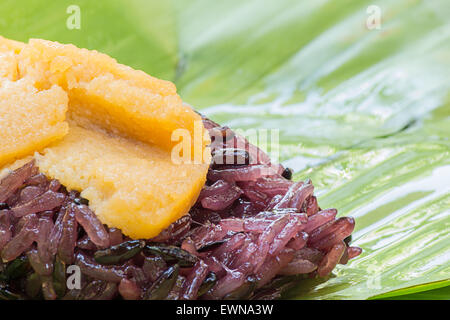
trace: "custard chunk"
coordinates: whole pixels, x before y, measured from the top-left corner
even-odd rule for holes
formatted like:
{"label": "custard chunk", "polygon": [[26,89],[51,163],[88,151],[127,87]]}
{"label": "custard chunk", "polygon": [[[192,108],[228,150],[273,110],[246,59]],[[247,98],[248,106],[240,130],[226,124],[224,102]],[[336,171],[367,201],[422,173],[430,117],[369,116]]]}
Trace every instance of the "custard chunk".
{"label": "custard chunk", "polygon": [[12,81],[18,80],[19,76],[18,69],[18,55],[25,46],[25,44],[21,42],[10,40],[0,36],[0,78],[6,78]]}
{"label": "custard chunk", "polygon": [[5,78],[9,80],[13,81],[17,80],[18,76],[17,60],[17,56],[14,52],[10,51],[8,51],[2,52],[0,49],[0,78]]}
{"label": "custard chunk", "polygon": [[10,51],[16,54],[20,53],[20,52],[26,45],[25,43],[13,40],[8,39],[1,36],[0,37],[0,52],[6,51]]}
{"label": "custard chunk", "polygon": [[176,143],[171,138],[173,130],[184,129],[194,138],[194,122],[202,119],[189,106],[185,105],[177,94],[175,85],[168,81],[160,80],[142,72],[116,62],[113,58],[98,52],[44,40],[32,39],[19,55],[19,69],[21,76],[31,76],[34,80],[37,87],[46,88],[54,84],[59,85],[67,91],[69,96],[69,117],[75,121],[79,126],[87,127],[91,124],[98,125],[109,131],[115,132],[141,141],[151,143],[167,150],[171,150]]}
{"label": "custard chunk", "polygon": [[65,114],[67,109],[68,101],[67,95],[61,88],[54,86],[46,90],[39,91],[26,79],[22,79],[18,81],[13,81],[3,78],[0,83],[0,167],[19,158],[32,154],[36,151],[42,149],[51,143],[63,137],[68,131],[68,125],[65,121]]}
{"label": "custard chunk", "polygon": [[18,69],[18,55],[25,46],[25,44],[21,42],[10,40],[0,36],[0,78],[6,78],[13,81],[17,80],[19,78]]}
{"label": "custard chunk", "polygon": [[53,178],[57,179],[69,189],[82,190],[81,196],[89,200],[89,205],[104,224],[121,229],[124,234],[136,239],[153,237],[189,211],[205,182],[208,164],[175,164],[171,161],[170,153],[158,147],[126,138],[119,137],[99,131],[89,130],[71,125],[69,133],[62,141],[45,149],[42,154],[36,156],[40,171]]}

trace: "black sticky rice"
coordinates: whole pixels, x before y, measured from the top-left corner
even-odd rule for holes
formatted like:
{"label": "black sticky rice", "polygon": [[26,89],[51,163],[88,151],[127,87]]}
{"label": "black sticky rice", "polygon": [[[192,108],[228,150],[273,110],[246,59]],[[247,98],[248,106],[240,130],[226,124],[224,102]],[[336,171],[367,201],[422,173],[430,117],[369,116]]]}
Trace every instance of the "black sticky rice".
{"label": "black sticky rice", "polygon": [[[89,208],[88,201],[75,191],[69,191],[57,181],[48,179],[38,169],[33,161],[10,173],[0,181],[0,299],[148,299],[274,299],[279,297],[282,291],[303,277],[327,276],[338,263],[344,264],[361,253],[361,248],[349,246],[347,241],[354,228],[354,219],[346,217],[336,218],[337,211],[333,209],[321,210],[313,193],[314,189],[311,181],[291,182],[292,171],[279,165],[272,165],[267,155],[228,128],[204,118],[204,123],[211,136],[212,161],[205,186],[190,213],[177,221],[155,238],[137,240],[129,239],[118,230],[103,225]],[[66,289],[66,269],[74,263],[81,269],[81,289]]]}

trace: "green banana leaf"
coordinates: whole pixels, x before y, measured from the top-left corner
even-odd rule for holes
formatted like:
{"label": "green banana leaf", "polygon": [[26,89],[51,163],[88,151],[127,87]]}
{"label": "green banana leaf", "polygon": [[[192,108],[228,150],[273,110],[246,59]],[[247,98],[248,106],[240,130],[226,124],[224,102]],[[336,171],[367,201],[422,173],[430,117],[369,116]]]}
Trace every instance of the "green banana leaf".
{"label": "green banana leaf", "polygon": [[[144,0],[60,0],[56,1],[20,0],[1,0],[0,5],[0,35],[25,42],[31,37],[50,39],[108,53],[120,62],[175,82],[182,98],[215,121],[240,129],[259,128],[278,129],[280,146],[268,145],[266,150],[279,153],[282,162],[295,170],[295,179],[312,178],[321,207],[336,207],[342,215],[354,216],[357,222],[352,244],[363,247],[362,255],[343,266],[339,266],[328,279],[304,279],[284,297],[296,299],[361,299],[376,298],[449,299],[450,261],[450,2],[446,0],[369,0],[276,0],[223,1],[195,0],[152,1]],[[80,29],[69,29],[66,24],[73,12],[66,9],[71,5],[78,5],[80,10]],[[380,28],[368,28],[367,21],[373,12],[374,4],[381,14]]]}
{"label": "green banana leaf", "polygon": [[382,298],[384,300],[448,300],[450,295],[450,286],[445,287],[428,291],[409,294],[404,295],[400,296],[397,296]]}

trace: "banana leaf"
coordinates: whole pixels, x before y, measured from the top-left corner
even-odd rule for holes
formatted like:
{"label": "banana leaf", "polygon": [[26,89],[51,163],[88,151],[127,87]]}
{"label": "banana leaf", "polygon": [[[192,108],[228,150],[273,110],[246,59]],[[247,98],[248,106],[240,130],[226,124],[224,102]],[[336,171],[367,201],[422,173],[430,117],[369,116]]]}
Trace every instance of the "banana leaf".
{"label": "banana leaf", "polygon": [[[282,163],[296,170],[295,179],[312,178],[321,207],[337,207],[341,215],[355,216],[357,222],[352,244],[363,247],[363,254],[345,266],[339,266],[328,279],[304,279],[284,297],[298,299],[441,298],[449,298],[450,270],[450,37],[450,1],[401,0],[397,1],[333,0],[302,1],[294,0],[261,1],[155,0],[60,0],[51,2],[40,0],[3,0],[0,4],[0,35],[25,42],[32,37],[54,40],[108,53],[120,62],[162,78],[175,81],[181,98],[214,120],[238,129],[279,129],[279,142],[264,146],[269,153],[279,155]],[[67,9],[75,4],[79,9],[79,29],[67,26],[73,11]],[[379,13],[379,27],[370,24],[374,10]]]}

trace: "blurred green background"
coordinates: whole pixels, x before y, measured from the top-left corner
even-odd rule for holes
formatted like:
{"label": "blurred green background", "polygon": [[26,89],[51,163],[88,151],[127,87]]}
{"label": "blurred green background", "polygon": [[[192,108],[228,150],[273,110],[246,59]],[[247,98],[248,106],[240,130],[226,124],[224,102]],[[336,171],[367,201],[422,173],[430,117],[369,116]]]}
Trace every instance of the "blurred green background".
{"label": "blurred green background", "polygon": [[[411,299],[450,299],[450,109],[450,2],[446,0],[400,0],[396,1],[330,0],[301,1],[297,0],[247,1],[175,0],[171,1],[125,0],[63,0],[53,1],[31,0],[0,0],[0,35],[22,41],[34,37],[54,40],[108,53],[120,62],[145,71],[156,77],[174,81],[182,98],[214,120],[240,129],[257,128],[280,129],[280,145],[278,149],[282,162],[296,170],[295,179],[312,178],[321,207],[337,207],[341,215],[353,215],[357,222],[353,243],[364,248],[363,254],[346,266],[339,267],[329,279],[308,279],[286,295],[289,299],[357,299],[380,298]],[[80,29],[69,29],[66,22],[75,13],[66,11],[71,4],[80,8]],[[367,24],[376,12],[380,12],[380,28],[370,28]]]}

